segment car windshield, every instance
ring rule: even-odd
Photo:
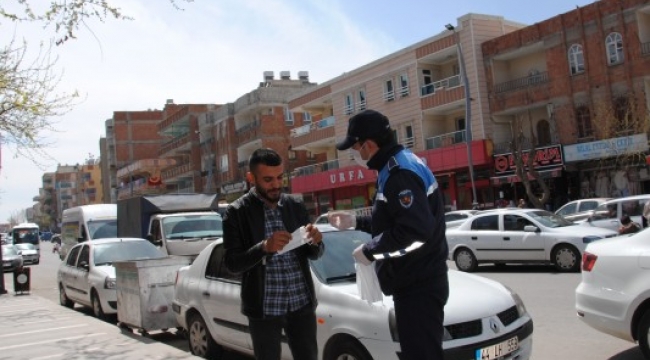
[[[2,248],[3,254],[3,256],[10,256],[17,255],[17,251],[14,246],[6,246]]]
[[[139,260],[159,258],[164,257],[164,255],[158,248],[147,241],[141,240],[143,241],[124,241],[101,244],[95,244],[93,260],[95,265],[99,266],[104,265],[109,265],[116,261],[120,261]]]
[[[222,219],[220,215],[216,213],[214,214],[190,215],[168,217],[163,220],[163,226],[168,240],[181,240],[191,238],[196,238],[219,237],[223,236]]]
[[[33,244],[16,244],[15,247],[16,248],[19,250],[35,250],[35,248]]]
[[[527,213],[531,218],[537,221],[543,225],[550,228],[556,228],[576,225],[575,223],[565,219],[561,216],[555,214],[544,210],[539,210],[533,211]]]
[[[88,222],[89,235],[91,239],[113,238],[117,236],[117,219],[108,219],[106,220],[92,220]]]
[[[39,228],[13,228],[14,240],[14,244],[24,243],[39,244]]]
[[[319,259],[310,261],[312,269],[319,280],[324,283],[332,283],[342,281],[356,281],[356,273],[354,259],[352,255],[353,250],[360,245],[369,241],[371,238],[370,234],[361,231],[351,230],[345,231],[331,231],[323,232],[323,242],[326,249],[323,254]]]

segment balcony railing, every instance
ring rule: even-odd
[[[293,176],[304,176],[322,172],[339,168],[339,164],[338,160],[331,160],[324,162],[315,164],[307,166],[295,168],[293,172]]]
[[[536,74],[535,74],[504,82],[495,85],[495,92],[500,93],[514,90],[542,84],[549,82],[549,77],[548,72],[541,72]]]
[[[460,130],[453,132],[444,134],[437,136],[431,137],[426,139],[426,149],[434,149],[443,147],[448,146],[459,143],[466,143],[466,130]]]
[[[304,125],[290,130],[290,137],[296,137],[304,135],[311,131],[325,128],[330,127],[335,125],[335,116],[331,116],[316,122],[309,124]]]
[[[235,131],[238,136],[240,134],[251,129],[259,127],[261,124],[260,120],[255,120],[239,128]]]
[[[163,180],[170,179],[172,179],[180,175],[187,173],[191,171],[191,164],[185,164],[178,166],[162,171],[161,175],[162,175]]]
[[[421,95],[423,96],[427,95],[432,94],[439,89],[444,88],[450,88],[460,86],[460,81],[461,79],[459,74],[441,80],[424,85],[421,89]]]
[[[641,43],[641,54],[645,56],[646,55],[650,55],[650,42],[644,42],[646,43]]]

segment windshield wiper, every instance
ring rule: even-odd
[[[356,280],[356,273],[349,273],[344,275],[331,277],[326,278],[326,282],[329,283],[341,282],[346,281],[351,281]]]

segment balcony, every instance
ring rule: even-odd
[[[177,127],[188,128],[189,126],[188,124],[189,118],[185,118],[189,113],[189,107],[184,106],[170,116],[165,119],[158,124],[158,131],[165,135],[170,135],[174,136],[177,135],[177,130],[173,128]],[[181,123],[181,119],[186,120]]]
[[[545,71],[508,81],[496,84],[494,88],[495,93],[502,93],[510,91],[517,90],[529,87],[547,83],[549,82],[549,77],[548,72]]]
[[[339,163],[337,159],[336,160],[332,160],[324,162],[302,167],[295,168],[292,174],[292,177],[303,176],[329,171],[330,170],[339,169]]]
[[[162,179],[164,183],[168,184],[177,183],[182,178],[193,178],[193,171],[190,163],[170,168],[161,172]]]
[[[440,148],[460,143],[466,143],[466,129],[457,131],[436,136],[425,139],[426,147],[427,150]]]
[[[251,140],[256,138],[261,137],[261,133],[259,131],[261,128],[261,120],[255,120],[239,128],[235,131],[239,143],[244,143]]]
[[[421,89],[421,96],[429,95],[435,93],[438,89],[449,88],[460,86],[460,79],[461,81],[460,75],[454,75],[454,76],[424,85]]]
[[[148,185],[146,179],[139,179],[127,184],[119,189],[118,189],[117,193],[118,199],[130,198],[137,195],[155,194],[159,194],[164,191],[159,187],[153,187]]]
[[[175,149],[183,149],[187,148],[189,150],[190,137],[187,133],[183,135],[175,138],[163,144],[159,150],[158,154],[161,156]]]
[[[328,146],[324,143],[328,140],[334,139],[335,135],[335,129],[334,127],[336,120],[335,116],[331,116],[319,121],[296,128],[290,130],[290,139],[291,145],[294,150],[308,150],[309,146],[313,146],[317,147]]]

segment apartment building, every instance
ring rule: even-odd
[[[349,117],[366,109],[378,110],[388,116],[398,141],[423,159],[435,174],[443,190],[447,209],[471,208],[473,200],[472,183],[468,169],[468,151],[471,151],[478,205],[482,208],[493,206],[494,198],[490,183],[492,172],[492,128],[485,125],[490,119],[488,96],[480,43],[526,26],[498,16],[468,14],[457,19],[457,26],[449,25],[436,35],[323,83],[292,98],[289,103],[291,112],[310,114],[311,122],[292,130],[290,140],[292,150],[304,150],[324,159],[320,162],[296,169],[292,174],[291,188],[294,193],[302,193],[314,216],[332,209],[347,209],[368,206],[373,195],[376,176],[374,172],[360,167],[352,161],[347,151],[338,152],[334,144],[345,136]],[[472,117],[466,119],[468,106]]]
[[[650,2],[639,0],[602,0],[485,42],[481,46],[484,59],[490,114],[484,125],[492,135],[494,143],[494,174],[491,185],[511,198],[517,190],[522,191],[513,170],[511,143],[513,138],[519,138],[527,152],[535,157],[534,166],[552,189],[555,208],[570,198],[614,197],[646,193],[650,190],[648,167],[645,161],[648,146],[650,81]]]
[[[49,172],[42,175],[42,186],[39,190],[39,195],[33,199],[37,202],[34,206],[39,208],[36,218],[34,222],[38,223],[43,229],[52,229],[56,227],[56,221],[57,217],[56,208],[57,205],[56,200],[56,194],[54,184],[55,173]]]
[[[308,71],[299,71],[297,79],[292,79],[289,71],[281,71],[278,79],[272,71],[264,71],[263,80],[255,90],[241,96],[233,103],[228,103],[203,117],[200,122],[201,148],[204,167],[202,169],[206,182],[213,186],[223,200],[230,202],[236,199],[250,188],[245,176],[248,169],[248,160],[253,151],[259,148],[273,148],[282,156],[286,171],[285,191],[289,191],[289,174],[297,167],[324,160],[324,156],[318,157],[313,153],[292,149],[289,139],[290,132],[296,127],[311,122],[310,114],[290,112],[288,108],[289,98],[316,85],[310,82]]]

